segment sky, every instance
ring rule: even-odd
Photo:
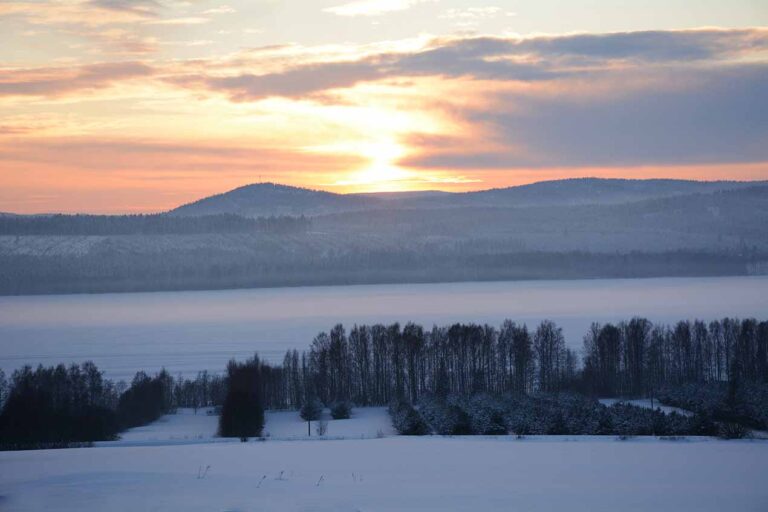
[[[289,0],[177,1],[155,0],[0,0],[0,211],[24,213],[77,212],[100,213],[154,212],[250,183],[267,181],[337,192],[424,190],[476,190],[572,177],[597,177],[768,180],[768,0],[565,1],[543,0]]]

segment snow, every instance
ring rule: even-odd
[[[267,359],[279,363],[288,348],[306,349],[319,331],[326,331],[341,321],[349,328],[354,323],[398,322],[417,321],[429,328],[433,323],[444,324],[460,321],[499,323],[506,317],[532,325],[549,318],[562,327],[569,347],[579,348],[591,322],[624,320],[638,315],[660,322],[674,322],[683,318],[764,317],[768,307],[768,277],[702,278],[622,279],[350,286],[190,292],[0,297],[0,367],[8,373],[26,363],[47,365],[92,360],[111,378],[130,380],[137,370],[156,371],[165,366],[174,376],[179,373],[191,376],[204,369],[221,373],[229,359],[250,357],[255,351]]]
[[[649,436],[620,441],[614,436],[539,436],[409,437],[395,436],[385,407],[355,408],[351,419],[329,420],[327,435],[306,437],[306,425],[295,411],[267,411],[264,439],[242,443],[235,439],[215,438],[217,417],[202,410],[181,409],[148,426],[127,431],[119,442],[98,443],[94,448],[16,452],[0,452],[0,509],[18,511],[159,511],[322,511],[495,510],[642,511],[673,511],[766,510],[768,491],[763,480],[768,468],[768,441],[724,441],[692,437],[679,441],[664,441]]]
[[[518,440],[511,436],[502,438],[391,437],[380,439],[305,442],[268,440],[263,442],[95,448],[0,453],[0,507],[17,512],[57,510],[63,512],[208,511],[354,511],[361,510],[394,511],[424,510],[543,511],[555,510],[582,511],[764,511],[768,506],[768,489],[764,481],[768,468],[768,442],[749,441],[673,442],[585,438],[577,442],[560,439]]]
[[[328,409],[324,411],[322,419],[327,422],[326,438],[350,438],[361,439],[395,435],[396,432],[392,426],[388,412],[387,407],[368,407],[366,408],[353,408],[351,418],[340,420],[332,419]],[[298,439],[307,438],[307,423],[301,419],[297,411],[268,411],[265,416],[265,424],[264,435],[274,439]],[[317,422],[312,422],[311,431],[311,437],[317,437],[315,429]]]
[[[226,442],[226,439],[216,439],[218,424],[218,416],[212,414],[212,408],[201,408],[196,412],[189,408],[181,408],[175,413],[162,416],[159,420],[148,425],[134,428],[122,433],[120,441],[98,443],[99,446],[131,445],[129,446],[176,444],[191,444],[207,441]],[[386,407],[367,407],[365,408],[353,408],[351,418],[342,420],[333,420],[328,409],[324,410],[322,419],[328,423],[324,439],[362,439],[396,435]],[[300,418],[298,411],[266,411],[263,435],[271,439],[281,439],[290,440],[307,438],[307,423]],[[310,429],[312,438],[318,437],[316,430],[317,422],[313,421]]]
[[[675,412],[684,416],[693,416],[692,412],[685,409],[672,406],[662,405],[658,400],[654,400],[652,404],[651,399],[626,399],[604,398],[599,400],[599,402],[607,406],[611,406],[616,403],[624,403],[650,409],[659,409],[666,414]]]
[[[199,408],[196,413],[192,408],[179,408],[175,414],[164,415],[158,420],[148,425],[131,429],[121,434],[121,441],[132,444],[147,441],[168,441],[212,439],[216,435],[218,424],[218,416],[212,414],[212,408]]]

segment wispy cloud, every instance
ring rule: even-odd
[[[438,16],[442,19],[452,20],[455,26],[465,28],[478,26],[484,20],[502,17],[511,17],[516,16],[516,13],[496,6],[486,6],[484,7],[452,8],[447,10]]]
[[[0,106],[12,109],[0,124],[0,175],[15,168],[77,171],[112,170],[118,161],[126,173],[190,173],[189,169],[205,171],[208,180],[220,169],[231,168],[242,174],[280,169],[287,176],[309,175],[321,154],[322,179],[316,173],[313,183],[356,183],[371,177],[357,172],[372,161],[381,161],[386,176],[391,167],[417,179],[473,180],[483,173],[527,173],[538,176],[577,174],[577,169],[637,169],[649,166],[713,166],[755,169],[768,158],[768,29],[654,31],[526,37],[428,37],[363,45],[321,45],[281,44],[244,49],[230,55],[192,59],[162,57],[171,47],[209,44],[207,39],[160,38],[144,18],[135,24],[148,30],[134,35],[129,27],[107,26],[90,27],[105,40],[98,44],[138,55],[157,46],[164,50],[151,59],[133,56],[131,60],[82,65],[0,68]],[[54,129],[40,124],[62,102],[84,105],[64,127]],[[179,141],[160,144],[117,140],[122,133],[145,133],[149,141],[168,133],[178,134]],[[99,112],[99,99],[122,111]],[[77,167],[86,155],[99,155],[83,169]],[[231,143],[239,148],[216,153],[216,146]],[[381,137],[397,151],[382,150]],[[82,136],[50,141],[64,133]],[[208,133],[220,135],[216,141],[207,140]]]
[[[151,76],[154,72],[152,68],[140,62],[118,62],[94,64],[76,67],[65,67],[26,69],[0,69],[0,96],[29,96],[56,97],[83,91],[88,91],[105,88],[117,83],[138,78]]]
[[[223,14],[232,14],[238,12],[232,7],[227,5],[223,5],[218,7],[205,10],[202,14],[206,15]]]
[[[95,7],[107,10],[132,13],[141,16],[153,16],[157,15],[157,11],[161,8],[161,4],[154,0],[89,0],[88,4]]]
[[[407,10],[419,4],[428,3],[435,3],[440,0],[359,0],[323,9],[323,11],[340,16],[354,17],[357,16],[378,16],[392,12]]]
[[[35,25],[62,26],[99,26],[142,21],[157,17],[159,4],[152,2],[110,1],[95,0],[88,1],[27,2],[19,1],[8,1],[0,2],[0,17],[14,17]]]
[[[210,22],[210,18],[202,17],[190,17],[168,18],[147,21],[146,24],[151,25],[195,25],[204,24]]]

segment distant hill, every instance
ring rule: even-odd
[[[489,242],[495,250],[527,249],[559,251],[575,250],[604,252],[649,251],[671,251],[685,249],[716,251],[735,250],[744,246],[768,250],[768,184],[706,193],[696,193],[613,204],[556,204],[532,206],[476,206],[460,205],[452,208],[372,210],[367,212],[333,214],[312,219],[315,228],[325,233],[364,233],[373,229],[380,238],[394,240],[401,236],[417,239],[447,239],[473,243],[476,247],[479,241]]]
[[[402,201],[410,206],[419,208],[436,207],[477,206],[522,207],[527,206],[615,204],[701,193],[709,193],[748,187],[768,182],[704,181],[655,179],[645,180],[587,178],[578,178],[539,182],[526,185],[472,192],[452,194],[445,196],[420,198]]]
[[[248,185],[225,193],[212,196],[184,205],[171,211],[171,215],[194,216],[221,214],[235,214],[250,217],[292,215],[318,216],[339,213],[385,209],[425,209],[467,207],[504,207],[606,205],[738,189],[768,183],[725,181],[704,182],[680,180],[644,180],[580,178],[540,182],[528,185],[461,193],[429,191],[356,194],[339,194],[268,183]]]
[[[309,216],[364,209],[368,209],[380,200],[374,197],[338,194],[270,183],[261,183],[244,186],[228,192],[204,198],[177,208],[168,213],[172,215],[191,216],[226,214],[234,214],[250,217],[268,216],[303,215]]]
[[[466,194],[341,195],[266,184],[250,186],[184,206],[171,215],[125,216],[25,216],[0,218],[0,294],[94,292],[397,282],[428,282],[474,280],[727,275],[768,274],[768,184],[669,182],[626,182],[619,180],[572,180]],[[273,216],[304,214],[306,218]]]

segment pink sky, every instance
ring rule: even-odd
[[[151,0],[64,0],[41,2],[3,2],[0,11],[0,212],[154,212],[252,182],[269,181],[341,192],[393,190],[474,190],[578,176],[751,180],[768,179],[768,33],[768,10],[759,2],[735,1],[726,9],[687,1],[646,3],[618,10],[614,2],[589,1],[578,9],[553,2],[498,2],[490,5],[446,0],[275,2],[158,2]]]

